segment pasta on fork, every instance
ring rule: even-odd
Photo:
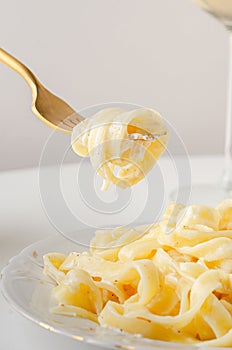
[[[108,108],[100,111],[92,117],[86,119],[80,123],[73,129],[72,138],[72,146],[74,151],[80,156],[85,157],[89,157],[98,174],[103,178],[102,190],[107,190],[110,184],[116,185],[122,188],[130,187],[142,180],[145,176],[153,167],[158,159],[165,150],[168,139],[168,131],[160,115],[155,110],[142,108],[130,111],[118,108]],[[153,141],[145,140],[130,140],[129,135],[139,133],[161,134],[161,136]]]

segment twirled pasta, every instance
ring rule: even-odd
[[[79,155],[83,157],[89,157],[94,167],[103,179],[102,190],[106,190],[111,183],[123,188],[132,186],[144,178],[147,173],[151,170],[157,160],[165,150],[168,138],[168,131],[162,119],[158,113],[151,109],[139,109],[128,111],[124,109],[114,108],[109,108],[100,111],[96,114],[80,123],[73,129],[72,140],[72,146],[74,151]],[[154,141],[130,140],[127,135],[135,133],[165,134]]]
[[[102,325],[117,328],[130,333],[138,333],[146,337],[167,341],[218,346],[232,346],[232,199],[224,201],[215,208],[195,205],[185,207],[174,202],[169,205],[160,223],[142,226],[132,229],[118,228],[113,231],[98,231],[92,241],[90,251],[82,253],[71,253],[67,256],[56,253],[50,253],[44,256],[44,272],[58,283],[52,293],[55,306],[50,310],[55,313],[85,317]]]

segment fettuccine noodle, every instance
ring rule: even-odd
[[[50,309],[53,313],[83,317],[87,318],[103,326],[117,328],[126,332],[140,334],[145,337],[166,341],[217,346],[232,346],[232,199],[227,199],[215,208],[197,205],[185,206],[174,203],[170,204],[159,223],[137,227],[133,229],[120,228],[110,231],[98,231],[92,241],[90,251],[82,253],[71,253],[67,256],[56,253],[49,253],[44,256],[44,273],[56,281],[57,285],[53,290],[52,295],[54,306]]]
[[[149,109],[139,109],[128,111],[124,109],[114,108],[109,108],[100,111],[96,114],[80,123],[73,129],[72,140],[72,146],[74,151],[80,156],[85,157],[89,157],[94,167],[103,179],[102,191],[108,189],[109,185],[113,184],[123,188],[130,187],[142,180],[155,164],[157,160],[165,150],[168,138],[168,131],[161,117],[155,110]],[[127,135],[136,133],[165,134],[154,141],[130,140]]]

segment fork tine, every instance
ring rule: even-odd
[[[76,125],[80,122],[78,120],[73,117],[68,117],[67,119],[75,125]]]
[[[78,123],[83,120],[83,117],[78,114],[77,112],[76,112],[72,114],[67,118],[76,123]]]
[[[64,120],[60,123],[63,124],[69,127],[69,128],[73,128],[74,124],[70,121],[67,119]]]
[[[68,133],[70,134],[72,131],[73,129],[74,128],[69,125],[65,123],[61,122],[59,122],[58,124],[57,122],[55,129],[59,128],[58,129],[58,130],[63,132]]]
[[[154,134],[147,134],[133,133],[128,135],[130,140],[139,141],[155,141],[161,137],[167,135],[167,132],[165,131],[163,132],[162,132]]]

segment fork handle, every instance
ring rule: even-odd
[[[1,62],[5,64],[17,72],[17,73],[23,77],[28,84],[32,90],[34,92],[36,89],[36,85],[39,83],[37,79],[33,73],[22,63],[17,59],[7,52],[1,48],[0,49],[0,62]]]

